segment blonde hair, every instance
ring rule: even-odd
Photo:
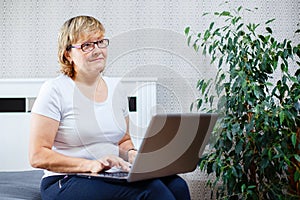
[[[89,16],[76,16],[66,21],[62,26],[59,33],[58,38],[58,55],[59,63],[61,67],[61,72],[66,75],[72,78],[76,75],[74,70],[73,63],[68,60],[65,56],[65,52],[68,51],[69,46],[75,43],[80,39],[88,37],[90,35],[99,35],[99,38],[100,37],[104,36],[105,30],[101,22],[93,17]]]

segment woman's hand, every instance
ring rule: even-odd
[[[123,170],[124,171],[128,171],[130,170],[129,163],[125,161],[121,158],[117,156],[113,155],[108,155],[96,160],[94,160],[92,165],[91,166],[91,170],[89,170],[93,173],[97,173],[103,170],[112,168],[113,167],[119,168]]]
[[[131,149],[127,151],[128,162],[131,164],[133,164],[133,163],[135,159],[137,154],[137,150],[135,149]]]

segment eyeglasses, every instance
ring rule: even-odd
[[[68,46],[66,50],[68,51],[72,48],[75,48],[80,49],[84,52],[91,52],[95,47],[96,44],[98,47],[99,48],[106,48],[109,44],[109,39],[104,39],[94,42],[87,42],[80,45],[72,45]]]

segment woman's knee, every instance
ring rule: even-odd
[[[174,195],[176,199],[182,199],[189,200],[190,198],[190,194],[188,185],[184,179],[179,176],[175,175],[177,176],[173,176],[162,178],[162,180],[164,183],[173,194]]]
[[[165,184],[159,179],[155,179],[155,180],[148,181],[147,187],[145,191],[143,193],[144,197],[146,197],[145,199],[153,200],[155,199],[174,200],[176,199],[173,194]]]

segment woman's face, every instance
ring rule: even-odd
[[[105,67],[106,63],[107,55],[107,47],[105,48],[99,48],[95,43],[95,47],[92,51],[88,52],[83,52],[81,48],[71,48],[71,50],[67,52],[66,58],[70,59],[68,60],[73,62],[73,66],[76,73],[75,77],[75,79],[77,75],[81,75],[90,74],[97,75],[103,71]],[[90,37],[87,39],[82,39],[76,42],[76,44],[71,44],[73,45],[80,46],[85,43],[99,41],[103,39],[103,37]]]

